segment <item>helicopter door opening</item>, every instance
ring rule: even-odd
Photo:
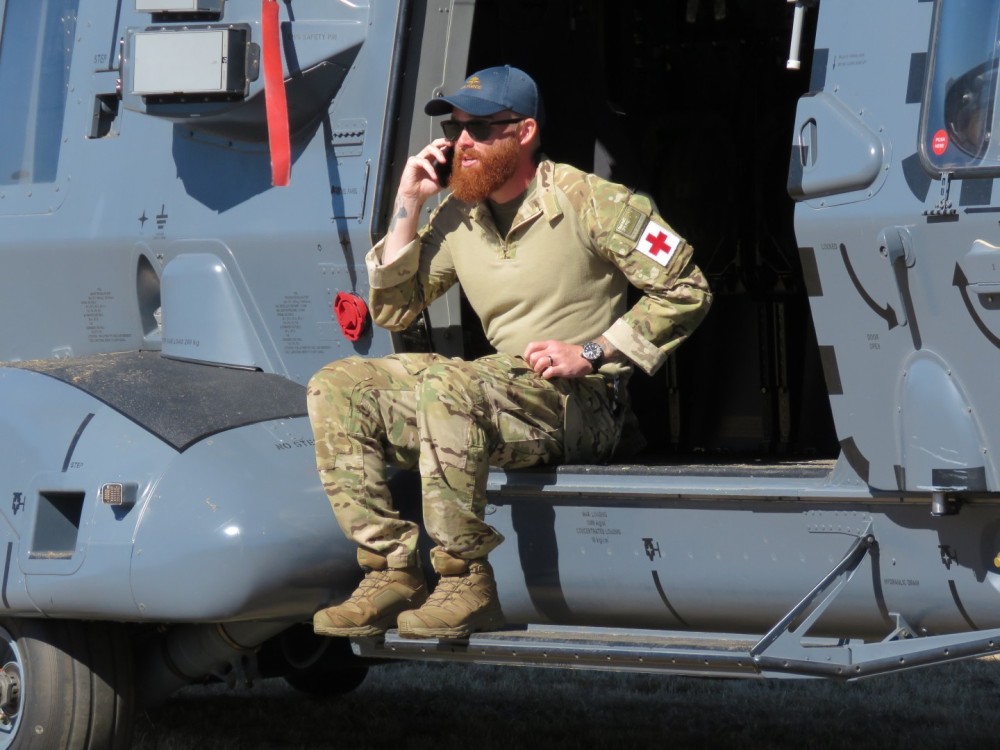
[[[786,187],[796,103],[808,89],[817,14],[808,12],[802,21],[801,72],[785,69],[794,14],[786,3],[737,2],[699,3],[630,0],[624,6],[565,0],[547,3],[482,0],[476,4],[467,70],[510,62],[534,74],[545,96],[548,115],[541,148],[550,159],[569,163],[652,196],[666,220],[695,247],[695,261],[708,276],[716,299],[704,323],[653,378],[636,372],[628,386],[646,448],[628,462],[659,463],[835,458],[839,450],[809,305],[805,276],[793,227],[793,204]],[[476,356],[484,350],[478,320],[465,314],[466,356]]]

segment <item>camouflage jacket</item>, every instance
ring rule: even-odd
[[[433,213],[414,241],[391,264],[381,265],[381,242],[367,255],[373,320],[385,328],[398,331],[408,326],[424,308],[459,280],[489,339],[498,351],[520,356],[529,341],[553,339],[579,344],[602,335],[644,371],[652,373],[701,321],[712,299],[706,280],[692,260],[692,249],[654,210],[650,200],[618,185],[564,164],[543,160],[506,236],[501,236],[486,203],[470,205],[449,196]],[[629,283],[644,293],[630,309],[625,308]],[[601,371],[614,372],[629,368],[608,364]]]

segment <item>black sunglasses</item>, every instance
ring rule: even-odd
[[[526,118],[510,118],[512,119],[489,120],[485,119],[462,121],[452,119],[441,121],[441,127],[447,140],[454,141],[459,138],[463,130],[467,131],[473,140],[479,142],[487,140],[491,134],[493,126],[511,124],[521,122]]]

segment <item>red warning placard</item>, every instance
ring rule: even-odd
[[[932,139],[931,146],[932,151],[935,155],[940,156],[947,150],[949,143],[949,136],[945,129],[939,129],[934,135]]]

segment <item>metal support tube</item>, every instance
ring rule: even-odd
[[[839,563],[749,651],[752,656],[756,657],[761,655],[782,636],[793,631],[797,625],[806,625],[803,631],[808,631],[808,627],[829,604],[839,591],[842,585],[846,584],[864,557],[876,543],[873,536],[867,533],[857,539]],[[814,600],[841,577],[840,585],[836,586],[816,608],[811,617],[799,623],[799,619],[807,613]]]
[[[139,687],[139,699],[146,707],[164,701],[177,689],[210,675],[222,678],[244,672],[243,661],[254,654],[258,646],[289,627],[289,622],[258,622],[254,621],[222,624],[190,625],[174,627],[158,638],[139,656],[137,674],[143,679]]]

